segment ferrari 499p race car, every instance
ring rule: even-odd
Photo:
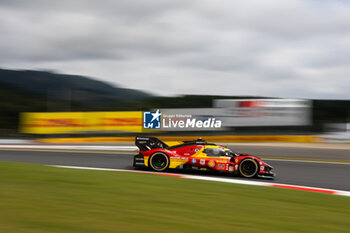
[[[273,178],[275,174],[271,171],[272,167],[260,159],[258,157],[246,154],[238,154],[225,147],[210,143],[200,139],[193,141],[185,141],[177,145],[169,146],[160,140],[154,137],[149,137],[137,136],[135,139],[135,143],[139,150],[139,154],[134,156],[134,167],[148,167],[155,171],[160,172],[169,169],[185,169],[208,170],[218,171],[230,173],[234,175],[240,175],[248,178],[252,177]]]

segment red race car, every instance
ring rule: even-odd
[[[225,172],[243,176],[248,178],[253,177],[274,178],[275,174],[271,171],[273,168],[265,162],[258,158],[258,157],[246,154],[238,154],[225,147],[210,143],[200,139],[193,141],[185,141],[175,145],[169,146],[160,140],[154,137],[137,136],[135,139],[135,143],[139,150],[139,154],[134,156],[134,167],[148,167],[155,171],[161,172],[170,169],[185,169],[208,170]]]

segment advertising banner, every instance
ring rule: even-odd
[[[139,111],[119,112],[57,112],[35,113],[21,113],[20,131],[23,133],[38,134],[60,134],[83,133],[102,133],[125,132],[190,131],[215,131],[226,130],[230,127],[281,126],[301,126],[311,124],[311,101],[296,99],[219,99],[214,101],[214,108],[194,108],[158,109],[143,112]]]
[[[38,134],[61,134],[102,132],[142,132],[142,112],[49,112],[47,113],[21,113],[20,131],[23,133]]]
[[[224,126],[233,127],[237,127],[244,126],[242,127],[259,126],[299,126],[311,124],[311,101],[298,99],[219,99],[214,101],[214,107],[225,111],[218,117],[222,120]]]
[[[70,113],[72,112],[63,112],[59,113],[53,112],[47,113],[21,113],[20,131],[23,133],[38,134],[62,134],[67,133],[78,132],[82,131],[85,127],[84,116],[83,118],[84,113],[78,112]]]

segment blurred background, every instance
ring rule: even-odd
[[[130,136],[142,133],[158,135],[289,135],[328,135],[332,133],[344,134],[344,141],[349,128],[350,100],[314,99],[295,99],[277,98],[273,96],[243,96],[201,95],[158,96],[151,93],[132,89],[122,88],[95,79],[74,75],[66,75],[45,71],[0,69],[1,96],[4,101],[0,102],[1,108],[0,117],[1,137],[6,138],[69,137],[92,136]],[[214,118],[222,121],[222,127],[197,129],[189,128],[166,128],[151,131],[143,129],[143,111],[155,110],[159,108],[163,115],[168,114],[192,115],[193,118],[205,120],[209,118]]]
[[[52,1],[48,2],[34,1],[0,1],[0,51],[0,137],[5,138],[21,138],[136,135],[142,133],[166,135],[321,135],[338,140],[348,140],[350,116],[349,55],[350,5],[344,1],[261,1],[220,1],[214,4],[210,1],[162,1],[154,0],[146,2],[120,1],[74,1]],[[219,130],[185,130],[181,129],[146,131],[142,128],[142,111],[161,109],[163,113],[190,114],[201,120],[212,116],[223,121],[223,127]]]

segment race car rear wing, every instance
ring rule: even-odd
[[[159,148],[166,148],[169,146],[157,138],[155,137],[140,136],[136,136],[135,139],[135,144],[139,149],[141,151],[145,151],[154,149]]]

